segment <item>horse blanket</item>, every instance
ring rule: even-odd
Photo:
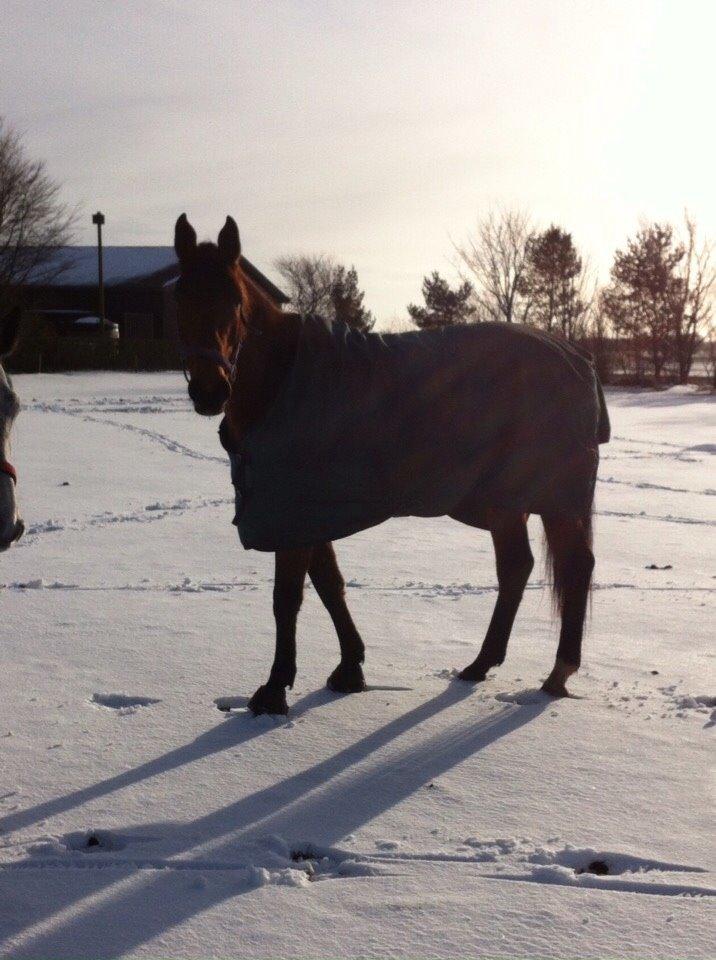
[[[245,434],[240,450],[230,451],[237,506],[235,521],[244,548],[274,551],[336,540],[398,516],[460,515],[462,510],[501,507],[528,513],[558,513],[584,516],[591,508],[598,457],[597,444],[609,439],[609,422],[600,385],[588,353],[534,329],[503,323],[487,323],[395,334],[359,333],[316,317],[303,318],[295,360],[266,416]]]

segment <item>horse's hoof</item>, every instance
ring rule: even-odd
[[[571,695],[563,682],[555,681],[548,678],[543,684],[541,689],[544,692],[555,698],[569,698]]]
[[[485,681],[487,674],[487,670],[472,663],[457,674],[458,679],[468,682],[477,683]]]
[[[288,715],[288,705],[284,688],[271,688],[266,685],[261,685],[248,702],[248,709],[256,716],[265,714],[272,715]]]
[[[571,696],[567,690],[566,683],[570,676],[577,672],[577,667],[558,658],[550,674],[542,686],[542,691],[556,698],[563,698]]]
[[[362,692],[367,689],[362,668],[360,664],[355,664],[351,665],[341,662],[332,673],[327,680],[327,686],[331,691],[339,693],[353,693]]]

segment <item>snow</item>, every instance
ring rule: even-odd
[[[603,451],[597,499],[595,592],[583,668],[570,684],[575,698],[554,702],[537,689],[554,661],[557,632],[538,562],[518,617],[506,663],[479,687],[457,682],[453,672],[473,659],[496,598],[490,537],[446,520],[399,520],[337,544],[352,610],[367,643],[367,694],[340,697],[322,688],[339,655],[329,618],[309,588],[299,624],[299,672],[288,718],[249,717],[247,697],[265,680],[272,652],[271,556],[242,552],[231,524],[233,495],[214,422],[191,413],[180,375],[94,374],[14,377],[23,405],[13,449],[27,534],[2,560],[3,694],[0,712],[0,955],[10,958],[211,957],[313,957],[712,958],[715,866],[709,773],[716,716],[713,646],[714,400],[689,390],[609,392],[614,439]],[[540,554],[540,523],[530,521],[535,553]]]

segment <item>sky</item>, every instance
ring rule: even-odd
[[[92,212],[103,210],[107,244],[171,244],[175,218],[185,210],[201,238],[214,239],[228,213],[239,222],[244,254],[273,278],[275,258],[285,254],[327,253],[357,269],[367,305],[384,325],[400,322],[409,302],[419,302],[422,277],[434,269],[455,280],[455,249],[489,211],[499,207],[525,210],[539,227],[555,222],[569,231],[599,277],[606,279],[613,254],[644,218],[679,222],[686,207],[705,235],[716,239],[716,143],[714,46],[716,6],[711,0],[483,0],[320,2],[316,0],[116,0],[3,0],[0,34],[0,114],[22,132],[28,153],[45,159],[67,202],[80,208],[76,243],[93,243]]]

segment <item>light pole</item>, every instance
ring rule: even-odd
[[[106,325],[105,306],[105,297],[103,271],[102,227],[105,222],[105,216],[99,211],[92,216],[92,223],[97,226],[98,271],[98,298],[100,326],[103,331]]]

